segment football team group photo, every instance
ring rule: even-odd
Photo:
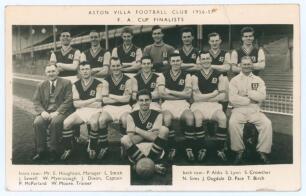
[[[146,25],[122,26],[114,25],[14,25],[12,30],[13,44],[13,136],[12,164],[47,165],[51,164],[62,165],[92,164],[97,165],[130,165],[135,184],[140,184],[145,180],[163,184],[171,184],[172,165],[184,166],[188,165],[199,166],[211,165],[226,166],[281,164],[292,164],[293,157],[293,25],[249,25],[206,25]]]

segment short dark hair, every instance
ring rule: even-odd
[[[203,54],[209,54],[211,53],[207,50],[202,50],[201,52],[200,50],[199,57]]]
[[[241,61],[247,59],[249,59],[253,64],[252,58],[250,56],[246,55],[247,56],[242,56],[240,60]]]
[[[78,67],[78,69],[80,69],[80,65],[81,66],[89,65],[91,69],[91,66],[89,62],[87,61],[84,61],[80,62],[80,63]]]
[[[133,30],[129,27],[124,27],[122,30],[121,35],[124,33],[131,33],[129,34],[133,35]]]
[[[183,33],[187,33],[190,32],[193,37],[194,33],[192,29],[188,27],[183,27],[185,28],[182,28],[180,32],[181,36],[182,36]]]
[[[220,40],[221,38],[220,34],[216,32],[211,32],[213,33],[209,33],[208,36],[208,40],[212,37],[219,36]]]
[[[170,61],[172,57],[180,57],[182,56],[178,53],[180,52],[175,52],[171,54],[170,54],[168,58],[169,62]]]
[[[96,30],[94,29],[89,32],[90,33],[98,33],[99,37],[100,35],[100,33]]]
[[[121,63],[121,62],[120,58],[116,57],[111,57],[110,62],[113,61],[120,61],[120,65]]]
[[[161,29],[162,34],[163,32],[163,28],[162,30],[161,26],[158,25],[154,25],[152,28],[152,33],[154,30]]]
[[[141,62],[145,59],[149,59],[152,63],[153,61],[153,59],[149,56],[144,56],[141,58]]]
[[[141,89],[143,90],[138,91],[136,97],[137,101],[139,98],[139,96],[144,95],[148,95],[151,100],[152,98],[152,96],[150,91],[146,89]]]
[[[243,27],[240,32],[240,33],[242,37],[244,33],[248,32],[252,32],[254,35],[255,32],[253,28],[251,27]]]
[[[71,31],[68,29],[63,29],[60,34],[65,33],[69,33],[70,35],[71,36],[72,36]]]

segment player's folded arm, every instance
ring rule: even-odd
[[[257,90],[254,90],[248,91],[248,97],[253,100],[257,102],[263,102],[266,98],[266,88],[264,83],[261,79],[258,84],[258,86]]]
[[[239,92],[237,86],[236,82],[240,82],[239,81],[235,81],[232,79],[229,85],[229,100],[231,104],[235,107],[246,106],[250,104],[250,99],[246,96],[241,96],[237,93]]]

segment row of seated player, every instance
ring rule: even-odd
[[[153,71],[158,72],[163,72],[169,68],[169,63],[168,59],[171,54],[175,52],[179,53],[182,59],[182,68],[188,72],[192,72],[201,69],[199,62],[199,55],[201,50],[193,46],[194,35],[191,28],[181,28],[181,35],[182,47],[177,49],[163,42],[164,33],[160,26],[154,26],[152,29],[152,36],[154,43],[145,47],[143,51],[138,47],[133,44],[133,30],[127,27],[122,30],[121,35],[123,42],[120,46],[113,48],[110,52],[100,46],[101,39],[100,34],[96,31],[91,31],[89,35],[91,47],[81,53],[79,50],[75,49],[70,46],[71,40],[71,35],[69,31],[63,31],[60,36],[61,45],[61,49],[52,53],[50,59],[50,64],[57,64],[61,76],[73,76],[77,74],[77,68],[80,62],[87,61],[92,67],[93,76],[104,77],[109,73],[110,57],[116,57],[120,59],[123,67],[121,71],[126,72],[136,73],[141,67],[140,59],[144,56],[150,56],[153,61]],[[231,53],[221,49],[222,40],[220,34],[213,32],[208,35],[209,50],[212,60],[212,68],[226,75],[226,73],[231,69],[236,75],[241,71],[240,64],[242,56],[250,56],[252,60],[254,69],[253,72],[256,76],[265,66],[265,55],[263,49],[254,47],[254,29],[250,27],[244,27],[241,31],[241,36],[242,46]]]
[[[140,77],[144,85],[149,85],[143,88],[139,85],[137,91],[132,91],[131,80],[121,72],[122,65],[119,59],[113,57],[110,63],[111,74],[104,79],[102,83],[92,77],[92,70],[89,64],[84,63],[79,66],[79,71],[81,78],[72,87],[69,81],[57,77],[58,71],[56,66],[48,66],[45,71],[49,79],[41,84],[34,95],[34,104],[37,110],[38,114],[34,122],[34,128],[36,136],[36,147],[37,153],[33,159],[41,158],[41,154],[47,150],[44,136],[48,124],[51,140],[49,156],[56,159],[57,155],[58,136],[62,134],[62,141],[65,146],[65,150],[60,157],[64,160],[70,157],[72,150],[73,131],[71,127],[85,122],[90,125],[90,139],[88,151],[90,159],[103,158],[108,150],[107,129],[108,124],[115,120],[120,120],[122,137],[122,144],[130,159],[136,161],[145,155],[155,160],[163,153],[167,145],[167,157],[171,160],[176,154],[176,144],[174,138],[176,132],[173,128],[172,120],[176,118],[181,120],[186,142],[185,154],[191,162],[196,158],[200,161],[204,159],[206,155],[205,143],[203,143],[206,134],[202,127],[203,120],[214,120],[218,122],[217,137],[217,152],[220,159],[225,160],[224,145],[229,130],[231,149],[237,153],[235,164],[241,162],[244,149],[242,134],[243,125],[247,122],[254,123],[259,132],[257,150],[262,160],[266,163],[269,162],[266,155],[271,152],[272,138],[272,129],[270,120],[260,111],[259,105],[265,98],[265,84],[259,77],[252,74],[253,66],[252,59],[248,56],[243,57],[241,65],[242,69],[241,73],[232,79],[229,85],[229,99],[234,108],[227,129],[227,118],[218,102],[226,97],[227,92],[222,84],[222,76],[211,68],[211,57],[208,52],[200,55],[203,59],[202,70],[196,73],[191,81],[191,75],[181,71],[181,58],[179,54],[173,53],[169,58],[171,69],[165,73],[153,90],[147,78]],[[154,104],[149,104],[155,97],[156,88],[159,95],[165,100],[159,109],[153,110],[148,107]],[[140,109],[133,112],[128,103],[132,93],[135,93]],[[149,146],[149,154],[143,152],[137,144],[144,141],[151,142]],[[152,64],[150,58],[144,57],[142,63]],[[191,106],[187,101],[192,95],[195,101]],[[195,152],[192,146],[196,143],[199,149]],[[72,104],[77,108],[75,112],[71,113]],[[140,96],[143,89],[148,92],[144,96]],[[57,99],[58,93],[66,93],[60,96],[62,100]],[[59,135],[61,128],[65,129]],[[162,115],[157,111],[161,109]],[[42,101],[42,97],[47,97]]]

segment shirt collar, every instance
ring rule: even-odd
[[[56,86],[57,82],[57,79],[53,81],[54,82],[54,86]],[[50,87],[52,84],[52,83],[53,82],[49,80]]]
[[[154,46],[160,47],[164,45],[164,42],[163,41],[158,44],[154,43]]]
[[[247,76],[242,73],[242,70],[240,73],[240,77],[249,77],[253,78],[254,76],[254,74],[252,72]]]

